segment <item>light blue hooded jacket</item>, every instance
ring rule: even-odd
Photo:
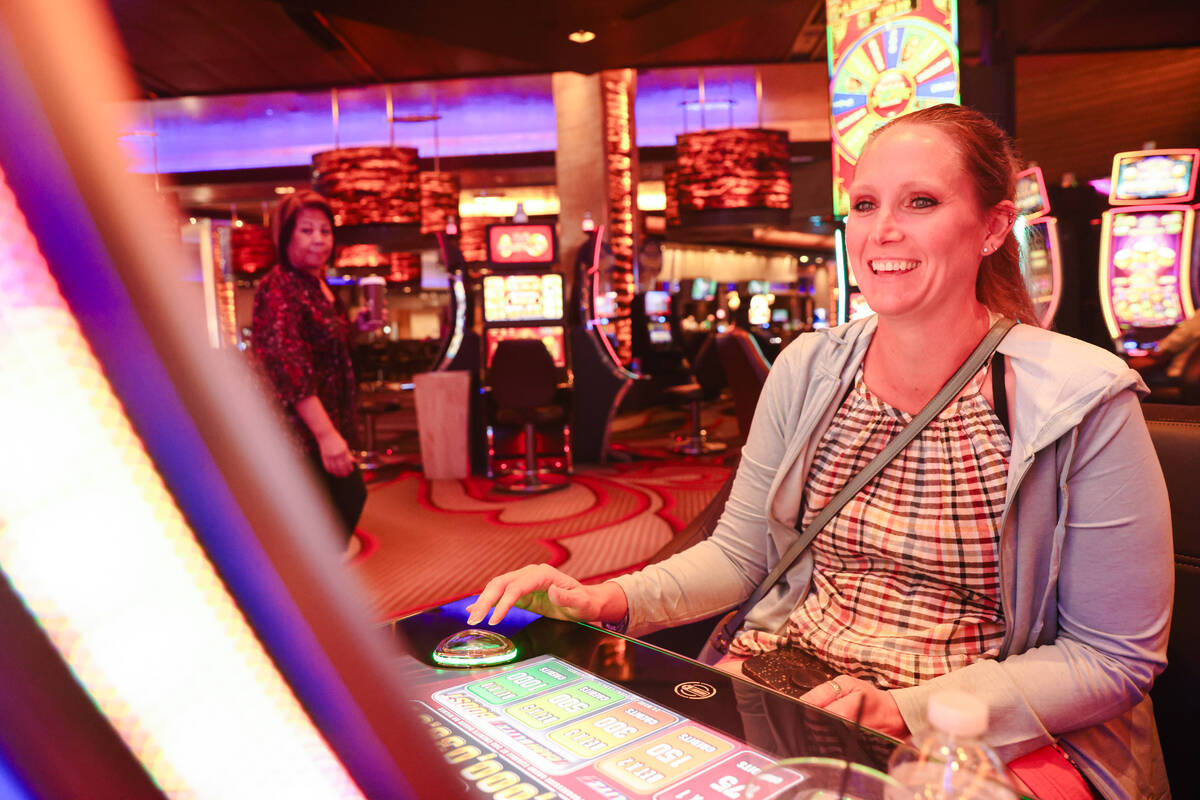
[[[1173,592],[1172,540],[1166,487],[1137,399],[1145,384],[1117,356],[1071,338],[1021,324],[1008,333],[998,350],[1006,356],[1012,445],[1000,544],[1000,580],[1006,631],[999,659],[983,660],[920,685],[891,692],[910,731],[917,733],[928,727],[925,710],[930,693],[944,687],[962,688],[986,700],[990,713],[988,740],[1006,762],[1057,740],[1094,785],[1109,799],[1170,797],[1147,690],[1164,667]],[[635,635],[708,617],[743,602],[798,536],[794,527],[808,470],[823,434],[863,360],[877,320],[871,317],[803,336],[783,350],[768,376],[723,517],[710,539],[640,572],[616,578],[629,600],[628,633]],[[747,616],[747,627],[778,632],[809,589],[813,558],[806,552]]]

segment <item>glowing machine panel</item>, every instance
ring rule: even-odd
[[[518,275],[489,275],[483,279],[484,318],[487,323],[500,323],[545,320],[558,320],[563,318],[563,294],[562,275],[555,273]]]
[[[557,367],[566,368],[566,354],[564,329],[560,326],[527,326],[523,327],[501,327],[485,329],[486,365],[490,367],[496,349],[502,341],[517,339],[539,339],[545,344]]]
[[[553,265],[557,259],[557,243],[554,226],[549,224],[496,224],[488,227],[487,232],[488,261],[494,266],[527,265]]]

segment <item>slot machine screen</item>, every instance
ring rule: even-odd
[[[1110,204],[1117,205],[1143,202],[1149,200],[1156,200],[1188,202],[1194,194],[1197,177],[1196,161],[1200,155],[1200,150],[1180,150],[1176,151],[1153,151],[1119,154],[1114,161]]]
[[[1028,291],[1035,306],[1042,306],[1052,300],[1054,285],[1053,264],[1055,241],[1047,222],[1032,222],[1025,227],[1025,246],[1022,253],[1023,258],[1021,266],[1025,275]]]
[[[595,305],[594,310],[595,317],[598,319],[608,319],[615,316],[617,309],[616,296],[616,292],[609,292],[595,296],[594,301]]]
[[[748,316],[748,321],[751,325],[758,326],[766,326],[770,324],[770,297],[766,294],[754,294],[749,297]]]
[[[786,323],[790,320],[790,316],[788,310],[784,308],[771,309],[771,321],[774,323]]]
[[[488,261],[495,266],[518,265],[551,265],[557,261],[557,243],[554,226],[550,224],[493,224],[487,228],[487,243]]]
[[[546,346],[551,355],[556,366],[560,368],[566,368],[566,358],[564,329],[559,326],[533,326],[531,327],[510,327],[490,328],[485,330],[486,354],[486,365],[490,367],[496,349],[502,341],[513,339],[540,339]]]
[[[663,291],[647,291],[644,298],[645,311],[648,316],[665,316],[669,315],[669,304],[670,298],[668,293]]]
[[[673,339],[670,328],[669,323],[657,321],[648,322],[648,334],[651,345],[659,346],[661,345],[668,346],[673,343]]]
[[[696,278],[693,282],[691,292],[691,299],[695,301],[704,301],[711,300],[715,298],[716,285],[715,281],[703,278]]]
[[[483,280],[484,318],[487,323],[495,323],[563,319],[563,297],[562,276],[557,273],[523,275],[488,275]]]
[[[1182,208],[1116,210],[1105,212],[1103,244],[1106,282],[1117,324],[1123,331],[1133,327],[1148,328],[1176,325],[1186,316],[1181,303],[1180,265],[1191,236],[1191,217]]]
[[[1042,171],[1038,166],[1018,173],[1016,185],[1015,202],[1018,213],[1026,217],[1036,217],[1049,213],[1049,204]]]

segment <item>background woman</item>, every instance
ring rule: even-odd
[[[296,439],[322,479],[342,523],[345,540],[351,538],[366,500],[366,488],[352,453],[358,430],[356,403],[357,382],[351,360],[352,329],[341,302],[324,281],[333,248],[333,214],[326,200],[311,190],[288,195],[277,207],[273,225],[279,262],[261,281],[255,295],[252,328],[253,349],[259,366],[268,377]]]
[[[1137,400],[1145,385],[1116,355],[1035,327],[1012,233],[1016,160],[1002,132],[976,111],[941,105],[895,119],[875,133],[855,167],[846,242],[860,287],[876,314],[837,328],[800,336],[775,362],[762,394],[723,517],[710,539],[642,571],[588,587],[541,564],[491,580],[473,608],[472,619],[498,618],[515,603],[549,615],[624,625],[632,635],[705,618],[743,602],[815,514],[931,399],[1001,315],[1020,320],[968,387],[840,511],[750,614],[729,652],[739,658],[781,647],[800,647],[842,674],[812,689],[803,699],[850,718],[862,702],[864,724],[898,737],[927,729],[927,698],[939,688],[963,688],[990,706],[989,742],[1007,762],[1038,750],[1068,774],[1075,797],[1090,794],[1074,766],[1107,798],[1166,796],[1167,786],[1147,690],[1164,667],[1172,592],[1171,536],[1165,485]]]

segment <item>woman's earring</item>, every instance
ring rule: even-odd
[[[990,248],[989,247],[985,245],[983,248],[982,252],[985,256],[986,255],[990,252]]]

